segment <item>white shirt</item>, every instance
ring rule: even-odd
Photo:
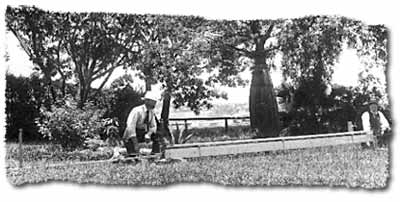
[[[157,129],[157,123],[156,125],[155,115],[153,110],[147,110],[146,106],[143,104],[132,109],[127,119],[127,123],[126,130],[124,134],[124,138],[135,137],[136,137],[136,128],[141,129],[146,129],[145,116],[146,118],[146,112],[149,111],[149,118],[148,118],[150,123],[148,132],[155,133]]]
[[[372,131],[372,129],[370,125],[369,114],[369,112],[367,111],[363,113],[361,117],[362,121],[363,129],[365,131]],[[390,128],[389,124],[387,120],[383,114],[379,111],[378,112],[378,113],[380,120],[382,131],[383,131],[388,128]]]

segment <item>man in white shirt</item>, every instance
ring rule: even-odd
[[[375,137],[379,146],[383,144],[387,144],[388,142],[387,143],[388,138],[384,135],[386,131],[390,130],[390,127],[388,122],[383,113],[378,110],[378,101],[374,99],[371,99],[369,103],[369,110],[363,113],[361,117],[362,120],[363,130],[366,131],[374,137],[375,140]]]
[[[154,112],[154,108],[158,99],[157,100],[157,95],[151,92],[147,92],[144,98],[144,104],[136,107],[132,109],[127,119],[127,126],[124,132],[123,137],[128,156],[134,156],[138,153],[139,149],[138,147],[138,143],[145,142],[150,142],[152,134],[155,134],[157,130],[157,125],[155,116]]]

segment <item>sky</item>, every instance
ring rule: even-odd
[[[114,0],[110,1],[78,0],[57,1],[41,0],[4,0],[0,2],[2,6],[0,17],[4,17],[5,5],[35,5],[44,9],[76,11],[110,11],[129,13],[154,13],[191,15],[198,15],[218,19],[224,18],[233,19],[278,18],[301,17],[307,15],[325,14],[332,15],[342,15],[361,20],[369,24],[384,24],[389,27],[391,36],[390,59],[390,67],[389,72],[391,92],[394,97],[393,117],[400,117],[399,93],[400,89],[400,80],[396,78],[400,73],[400,24],[398,20],[400,16],[398,1],[394,0],[377,1],[373,0],[300,0],[281,0],[277,1],[255,0],[134,0]],[[400,148],[395,146],[400,144],[398,136],[400,132],[395,132],[391,150],[391,178],[387,189],[374,191],[324,188],[315,187],[311,188],[288,187],[262,188],[245,188],[229,187],[201,184],[193,184],[177,185],[153,189],[149,188],[100,186],[88,185],[80,186],[70,183],[55,183],[17,188],[13,187],[8,183],[2,161],[0,175],[2,198],[15,201],[30,201],[34,200],[47,201],[118,201],[123,201],[128,199],[144,201],[152,201],[151,199],[159,201],[172,200],[176,202],[189,200],[194,202],[201,201],[263,201],[267,200],[286,201],[298,201],[305,198],[308,202],[317,201],[337,202],[338,200],[371,202],[382,201],[392,201],[399,197],[400,181],[398,174],[400,170],[399,158],[400,154]],[[0,47],[2,55],[4,51],[4,22],[3,18],[0,22],[0,31],[2,43]],[[0,74],[0,91],[4,93],[5,79],[4,74]],[[1,159],[5,159],[4,144],[1,140],[1,146],[3,150],[0,154]],[[0,96],[0,108],[4,109],[4,97]],[[1,121],[0,126],[4,128],[4,116],[0,113]],[[396,123],[394,131],[400,131]],[[341,69],[346,73],[346,67]],[[0,60],[3,68],[5,64]]]

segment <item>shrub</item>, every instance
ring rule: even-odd
[[[34,121],[34,120],[40,116],[40,107],[48,100],[41,80],[38,76],[34,74],[29,77],[15,76],[11,74],[6,74],[6,90],[5,94],[6,100],[6,133],[5,137],[7,141],[16,141],[18,138],[18,129],[21,128],[24,130],[24,141],[33,141],[42,140],[42,136],[38,133],[38,129]]]
[[[100,110],[89,103],[85,105],[82,109],[77,108],[77,103],[71,99],[67,99],[66,105],[59,107],[52,107],[52,111],[43,111],[44,119],[38,122],[40,132],[52,142],[61,145],[63,149],[72,150],[82,147],[84,144],[85,140],[89,138],[100,139],[100,131],[102,126],[101,119],[104,113],[104,110]]]
[[[101,94],[96,96],[91,96],[90,99],[100,108],[105,108],[104,118],[109,118],[113,119],[118,122],[118,133],[121,138],[126,126],[126,121],[131,109],[139,105],[143,104],[142,98],[145,92],[138,88],[132,87],[133,80],[130,75],[123,75],[112,82],[109,89],[102,90]]]

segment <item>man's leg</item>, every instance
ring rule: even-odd
[[[127,156],[136,156],[138,152],[138,145],[137,138],[135,137],[131,137],[126,140],[124,140],[124,144],[126,148],[127,152]]]
[[[153,133],[151,136],[152,145],[152,149],[151,153],[153,154],[158,153],[160,153],[160,138],[158,133]]]

